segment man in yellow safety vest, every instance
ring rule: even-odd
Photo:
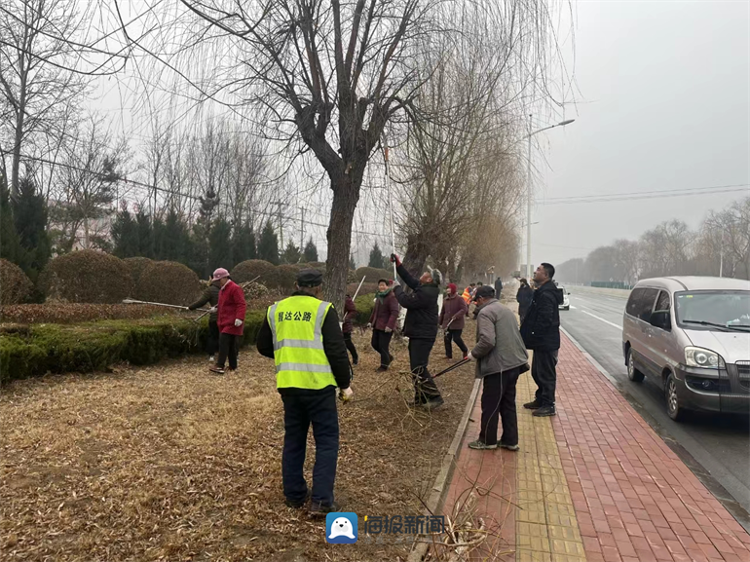
[[[257,339],[257,348],[260,353],[275,360],[277,387],[284,405],[285,434],[282,461],[283,488],[287,507],[302,508],[311,496],[310,515],[323,516],[330,512],[339,510],[333,495],[339,447],[339,430],[335,388],[339,387],[342,400],[351,399],[351,367],[337,313],[331,303],[320,300],[322,293],[322,275],[318,270],[306,269],[298,273],[295,293],[269,307]],[[312,491],[311,494],[303,474],[308,432],[311,423],[316,446]]]

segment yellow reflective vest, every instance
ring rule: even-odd
[[[277,388],[295,388],[317,390],[337,385],[328,360],[325,354],[322,335],[322,326],[331,304],[306,295],[297,295],[285,299],[269,307],[267,315],[273,337],[274,355],[277,377]]]

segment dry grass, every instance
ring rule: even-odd
[[[2,428],[0,478],[0,558],[4,560],[43,561],[248,560],[289,561],[316,560],[404,560],[410,547],[400,544],[372,545],[328,545],[324,539],[324,524],[284,506],[281,488],[282,406],[276,390],[272,363],[251,350],[241,351],[239,372],[221,378],[207,375],[207,359],[190,358],[141,369],[120,366],[113,374],[70,375],[15,382],[2,390],[0,409]],[[362,357],[353,384],[356,400],[340,407],[341,443],[336,492],[344,510],[373,515],[418,514],[452,438],[473,384],[472,366],[463,367],[438,379],[447,405],[431,414],[410,412],[404,403],[411,393],[399,373],[374,373],[379,358],[369,347],[369,334],[353,336]],[[409,368],[406,348],[394,342],[395,370]],[[433,350],[432,372],[447,365],[440,340]],[[465,339],[473,342],[473,331]]]

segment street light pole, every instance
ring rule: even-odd
[[[526,251],[526,276],[527,280],[531,280],[531,218],[532,196],[531,156],[532,150],[532,114],[529,114],[529,125],[527,171],[527,190],[526,237],[527,244]]]
[[[569,119],[553,125],[551,125],[529,133],[528,138],[527,178],[527,215],[526,219],[527,227],[527,236],[526,261],[527,279],[531,279],[532,275],[531,256],[531,219],[532,197],[531,159],[532,149],[532,144],[531,137],[541,132],[554,128],[567,125],[573,123],[576,119]],[[529,114],[529,131],[531,131],[532,121],[532,114]]]

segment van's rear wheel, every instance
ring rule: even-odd
[[[666,397],[668,412],[667,412],[670,418],[675,421],[680,421],[684,416],[684,410],[680,404],[677,392],[677,387],[676,380],[673,374],[670,373],[667,378],[665,387],[666,391]]]
[[[644,374],[638,370],[635,366],[634,361],[632,350],[628,348],[627,357],[627,371],[629,380],[636,382],[642,382],[644,379]]]

